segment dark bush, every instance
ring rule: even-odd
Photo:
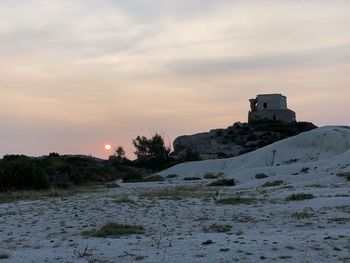
[[[233,179],[220,179],[216,181],[208,184],[208,186],[235,186],[235,180]]]
[[[48,177],[43,171],[37,161],[31,158],[26,157],[22,156],[8,156],[4,158],[1,166],[0,175],[0,188],[3,190],[34,190],[47,189],[50,185]]]

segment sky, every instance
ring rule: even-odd
[[[150,136],[157,132],[163,135],[169,145],[178,135],[191,134],[229,126],[238,121],[246,122],[249,109],[249,99],[263,93],[281,93],[287,96],[289,108],[296,111],[298,121],[311,121],[317,125],[350,125],[350,31],[350,1],[331,0],[249,0],[69,0],[0,0],[0,156],[7,154],[24,154],[35,156],[56,152],[63,154],[89,154],[105,159],[110,153],[104,149],[104,144],[111,144],[113,149],[120,145],[124,147],[129,157],[133,157],[132,139],[139,135]]]

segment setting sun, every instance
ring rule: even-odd
[[[105,144],[105,149],[108,150],[110,150],[112,148],[111,145],[107,144],[106,146]]]

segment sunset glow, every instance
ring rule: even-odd
[[[101,146],[100,138],[108,138],[124,147],[128,156],[133,157],[134,148],[131,141],[139,135],[148,136],[156,132],[164,134],[172,142],[177,136],[227,127],[237,121],[246,122],[249,108],[248,100],[258,94],[271,93],[281,93],[287,96],[290,108],[296,111],[298,120],[311,121],[318,125],[338,124],[349,125],[350,98],[350,1],[286,1],[184,0],[144,1],[86,0],[67,1],[15,0],[11,1],[0,1],[0,59],[0,155],[18,153],[38,156],[49,152],[93,154],[105,158],[105,150]]]
[[[107,150],[111,150],[112,146],[111,148],[111,145],[107,144],[106,146],[105,144],[105,149]]]

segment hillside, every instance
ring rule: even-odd
[[[242,123],[238,122],[224,129],[215,129],[208,132],[200,133],[192,135],[186,135],[178,137],[174,141],[174,154],[179,157],[186,155],[187,152],[198,153],[202,160],[232,157],[256,150],[260,148],[280,140],[317,128],[314,124],[307,122],[286,123],[277,121],[267,120],[260,120],[258,121],[252,121],[248,123]]]
[[[161,173],[163,175],[176,174],[182,176],[202,176],[207,173],[221,173],[230,178],[235,178],[242,186],[251,187],[255,187],[262,183],[271,179],[278,180],[282,180],[286,183],[298,183],[305,184],[326,182],[330,183],[343,180],[335,175],[337,174],[350,172],[350,127],[327,126],[307,132],[298,135],[272,144],[255,151],[237,157],[218,160],[210,160],[181,164],[173,167]],[[263,173],[268,176],[266,179],[258,180],[254,176],[259,173]]]

